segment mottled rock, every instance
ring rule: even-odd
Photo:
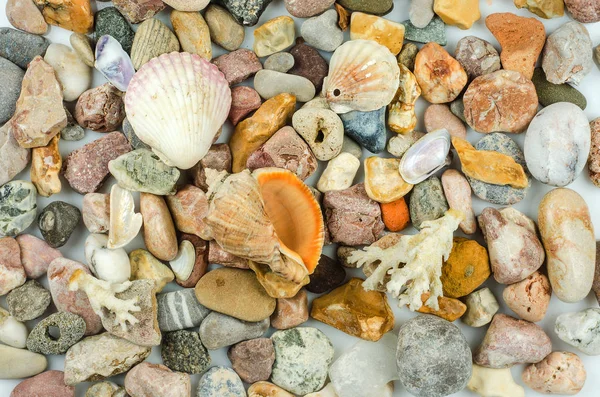
[[[0,240],[0,271],[2,275],[0,279],[0,296],[5,295],[16,288],[24,284],[26,280],[26,277],[24,269],[20,259],[20,248],[16,240],[11,237],[2,237]]]
[[[554,394],[573,395],[579,393],[583,387],[585,383],[587,375],[582,361],[577,355],[569,352],[552,352],[539,363],[530,365],[525,369],[522,375],[523,382],[528,386],[539,393],[548,394]]]
[[[130,265],[131,269],[131,279],[134,280],[147,279],[155,281],[156,293],[161,292],[164,287],[169,283],[174,280],[174,275],[170,268],[157,259],[148,251],[141,249],[136,249],[129,254]]]
[[[161,347],[161,356],[164,364],[169,368],[175,371],[183,372],[193,374],[203,373],[211,364],[211,359],[209,354],[202,342],[198,332],[181,330],[165,334]]]
[[[593,65],[592,43],[587,29],[582,24],[572,21],[564,24],[548,36],[543,52],[542,67],[548,81],[555,84],[570,83],[576,85],[580,83],[585,76],[591,72]]]
[[[203,320],[199,330],[200,337],[204,346],[210,350],[216,350],[226,346],[230,346],[242,341],[260,337],[269,329],[269,318],[258,322],[247,322],[216,312],[212,312]]]
[[[600,187],[600,119],[597,118],[590,122],[591,138],[591,147],[589,156],[588,161],[588,174],[592,182],[595,186]]]
[[[203,375],[200,380],[197,391],[197,397],[219,397],[223,396],[234,397],[245,397],[246,393],[242,382],[237,374],[230,368],[217,366],[212,368]]]
[[[298,18],[306,18],[321,14],[323,12],[329,8],[334,2],[334,0],[285,0],[284,4],[288,12],[292,15]]]
[[[64,380],[64,373],[61,371],[49,370],[19,383],[13,390],[10,395],[10,397],[31,397],[35,396],[56,397],[75,397],[75,387],[65,385]]]
[[[230,85],[234,85],[244,81],[262,69],[262,65],[254,52],[246,49],[239,49],[226,54],[222,55],[214,59],[213,62],[225,76]]]
[[[108,194],[98,193],[88,193],[83,197],[82,214],[83,222],[90,233],[107,233],[109,229],[110,213],[110,197]]]
[[[191,381],[189,375],[177,372],[173,372],[165,366],[158,364],[153,364],[144,362],[137,365],[129,371],[125,377],[125,386],[127,393],[133,397],[191,397]]]
[[[94,36],[96,40],[105,35],[110,35],[119,42],[124,50],[129,54],[131,51],[134,39],[135,33],[126,19],[116,7],[107,7],[98,11],[95,15],[95,25]],[[115,4],[115,6],[122,8],[116,4],[124,2],[122,0],[118,0]],[[137,0],[129,1],[127,2],[133,5]]]
[[[123,16],[125,16],[130,23],[135,24],[142,22],[152,17],[164,9],[165,5],[162,0],[117,0],[113,2],[115,6]]]
[[[361,39],[374,41],[388,48],[393,55],[397,56],[402,48],[403,44],[405,28],[402,24],[380,17],[359,12],[355,12],[351,14],[350,36],[351,40]]]
[[[270,378],[272,366],[275,359],[275,354],[272,341],[268,338],[259,338],[238,343],[231,347],[228,352],[228,357],[232,364],[232,367],[244,382],[251,383],[268,380]]]
[[[403,65],[412,72],[414,69],[415,59],[419,49],[414,43],[404,43],[402,49],[398,55],[398,62]]]
[[[35,280],[30,280],[20,286],[14,289],[6,296],[6,301],[10,314],[19,321],[27,321],[35,319],[42,316],[51,303],[51,293]]]
[[[338,15],[335,9],[329,9],[320,15],[308,19],[302,23],[301,30],[301,35],[308,45],[323,51],[332,52],[336,50],[344,41],[344,36],[342,31],[338,26]]]
[[[119,386],[113,382],[107,381],[96,383],[89,387],[86,392],[85,397],[127,397],[127,393],[124,387]]]
[[[554,331],[561,340],[574,347],[586,354],[591,356],[600,355],[600,309],[594,308],[590,308],[577,312],[565,313],[558,316],[556,320]]]
[[[414,73],[421,88],[423,98],[432,103],[445,103],[453,101],[460,93],[467,83],[467,75],[460,63],[453,58],[438,44],[432,42],[425,45],[419,52],[415,60],[415,71]]]
[[[20,349],[4,345],[0,345],[0,378],[5,379],[15,379],[31,377],[44,371],[47,366],[47,359],[43,355],[31,352],[25,349]]]
[[[79,98],[76,105],[74,116],[80,126],[99,132],[109,132],[116,131],[123,121],[125,117],[124,103],[122,98],[123,94],[110,83],[105,84],[91,89],[84,92]]]
[[[206,238],[206,226],[203,220],[208,211],[208,200],[205,194],[201,189],[191,185],[187,185],[179,190],[177,194],[165,197],[177,230],[181,232],[195,235],[202,238],[204,235]]]
[[[56,248],[60,247],[66,244],[75,229],[81,220],[81,213],[78,208],[68,203],[61,201],[54,201],[44,208],[41,212],[38,219],[38,225],[44,239],[51,247]]]
[[[108,165],[109,170],[121,187],[129,190],[150,193],[156,195],[170,195],[175,193],[176,189],[176,184],[181,174],[177,168],[168,166],[160,160],[158,156],[149,150],[145,149],[137,149],[110,161]]]
[[[338,115],[329,109],[309,108],[304,108],[295,112],[292,119],[292,123],[295,129],[298,133],[309,145],[317,159],[323,161],[329,161],[340,153],[343,144],[344,126]]]
[[[232,103],[229,115],[229,119],[232,123],[235,126],[247,115],[260,107],[262,103],[262,100],[260,96],[253,88],[245,86],[239,86],[231,88],[232,99]]]
[[[419,28],[415,26],[408,20],[401,22],[405,27],[405,40],[408,40],[421,43],[427,43],[432,42],[444,46],[447,44],[447,39],[445,29],[445,24],[439,16],[435,15],[428,25],[423,28]]]
[[[0,56],[15,64],[23,69],[27,69],[27,65],[37,56],[43,56],[50,43],[46,38],[36,35],[6,27],[0,28]]]
[[[473,79],[482,75],[494,72],[501,68],[500,57],[497,51],[489,42],[474,36],[467,36],[459,40],[455,49],[454,56],[458,62],[462,65],[468,75],[469,79]]]
[[[339,4],[348,9],[354,12],[362,12],[372,14],[381,15],[386,14],[392,10],[393,6],[393,0],[375,0],[377,1],[369,0],[340,0]]]
[[[354,111],[340,115],[344,128],[345,133],[370,152],[375,153],[381,153],[385,148],[387,133],[385,121],[386,109],[384,106],[383,108],[369,112]]]
[[[41,11],[47,23],[58,26],[71,31],[79,33],[86,34],[91,31],[93,24],[93,14],[89,0],[33,0]]]
[[[227,10],[214,4],[211,4],[206,8],[204,16],[208,25],[212,42],[229,51],[234,51],[241,47],[245,37],[244,28],[240,25],[237,22]]]
[[[440,180],[434,176],[414,186],[409,205],[410,211],[410,216],[414,227],[420,229],[421,224],[425,221],[435,220],[443,216],[449,208],[445,197],[443,191],[442,185]]]
[[[175,331],[183,329],[195,327],[201,324],[202,321],[211,311],[198,302],[194,293],[194,289],[190,288],[172,292],[161,294],[157,296],[158,315],[158,321],[160,330],[166,332]]]
[[[208,191],[208,185],[206,181],[206,175],[205,170],[210,169],[218,171],[222,171],[231,172],[232,155],[228,144],[224,143],[219,144],[213,144],[205,156],[193,168],[191,172],[192,173],[194,185],[205,191]]]
[[[302,288],[293,298],[278,298],[275,311],[271,317],[271,326],[276,329],[283,330],[295,327],[302,324],[308,320],[309,314],[307,292]]]
[[[553,84],[548,81],[542,68],[538,67],[534,71],[532,81],[536,89],[539,101],[542,106],[548,106],[558,102],[570,102],[578,106],[583,110],[585,110],[587,103],[585,96],[569,84]]]
[[[571,14],[574,19],[582,23],[591,23],[595,22],[600,21],[600,4],[593,1],[581,0],[565,0],[565,4],[568,10]]]
[[[228,10],[236,20],[239,23],[245,26],[253,26],[257,24],[259,19],[266,8],[270,4],[272,0],[249,0],[242,2],[234,0],[219,0]]]
[[[312,82],[317,92],[320,92],[323,85],[323,80],[328,74],[329,67],[327,62],[316,49],[304,43],[302,39],[298,39],[296,45],[289,50],[289,52],[294,58],[294,64],[293,68],[289,70],[290,74],[301,76],[306,78]]]
[[[541,321],[544,317],[549,306],[551,297],[551,287],[548,279],[543,273],[535,272],[524,280],[506,287],[503,292],[503,298],[508,307],[521,318],[527,321],[534,322]]]
[[[491,322],[493,317],[499,309],[499,304],[489,288],[485,287],[466,296],[464,302],[467,307],[465,314],[461,318],[464,323],[472,327],[481,327]]]
[[[46,147],[37,147],[32,149],[31,156],[30,178],[32,182],[36,187],[38,194],[42,196],[47,197],[60,192],[62,185],[59,176],[62,165],[62,158],[60,153],[58,143],[61,136],[55,135]]]
[[[180,45],[178,40],[174,33],[163,23],[159,20],[155,18],[150,18],[139,25],[135,35],[131,49],[131,60],[135,69],[137,70],[151,59],[163,54],[180,50]]]
[[[33,184],[25,181],[16,180],[6,183],[0,187],[0,236],[16,236],[25,230],[35,220],[37,207],[36,200],[36,189]]]
[[[6,4],[6,16],[11,24],[18,29],[32,34],[41,35],[45,34],[48,28],[48,26],[42,14],[33,1],[27,0],[8,0]]]
[[[171,13],[171,21],[176,35],[181,45],[181,49],[185,52],[196,54],[209,61],[212,59],[212,49],[209,28],[205,20],[199,12],[188,12],[173,10]]]
[[[79,316],[75,314],[67,312],[59,312],[46,317],[35,326],[30,333],[27,340],[27,346],[28,350],[38,353],[55,355],[64,353],[84,336],[86,325],[85,321]],[[57,338],[50,334],[51,327],[56,327],[60,336]]]

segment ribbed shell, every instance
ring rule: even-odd
[[[136,134],[142,141],[152,147],[153,151],[167,164],[182,169],[189,169],[204,157],[208,151],[215,136],[226,120],[231,106],[231,91],[224,76],[217,67],[195,54],[183,53],[173,53],[162,55],[149,61],[135,74],[129,85],[125,100],[125,107],[128,119]]]
[[[324,92],[331,109],[337,113],[346,113],[353,110],[364,111],[373,111],[388,105],[393,99],[399,86],[400,70],[396,59],[388,48],[370,40],[354,40],[345,43],[336,50],[332,56],[329,68],[329,74],[324,83]]]

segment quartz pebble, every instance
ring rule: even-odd
[[[204,17],[209,28],[211,40],[216,44],[229,51],[234,51],[241,47],[245,37],[244,28],[238,24],[231,14],[225,9],[214,4],[210,4],[206,9]]]
[[[460,93],[467,83],[467,75],[460,63],[453,58],[438,44],[432,42],[425,45],[418,53],[415,62],[415,71],[414,73],[421,88],[423,98],[432,103],[445,103],[453,101]]]
[[[288,71],[291,74],[301,76],[310,80],[315,87],[317,92],[320,92],[323,84],[324,79],[328,74],[329,67],[327,62],[316,49],[306,44],[300,39],[298,39],[296,45],[289,50],[290,54],[294,57],[294,67]]]
[[[572,21],[564,24],[548,36],[543,52],[542,67],[548,81],[554,84],[570,83],[578,85],[587,74],[592,70],[593,64],[592,43],[588,32],[584,25],[577,22]]]
[[[211,364],[211,359],[207,350],[201,341],[201,338],[198,332],[181,330],[165,334],[161,347],[161,355],[163,363],[169,368],[175,371],[196,374],[204,372]]]
[[[310,18],[303,22],[301,28],[301,35],[308,45],[327,52],[333,52],[343,43],[344,39],[343,32],[338,26],[338,15],[336,11],[332,9],[330,9],[318,16]]]
[[[62,256],[59,250],[51,247],[44,241],[32,235],[26,234],[21,234],[15,238],[19,245],[21,254],[21,261],[28,278],[35,279],[45,274],[46,274],[49,265],[53,260]]]
[[[204,346],[210,350],[216,350],[226,346],[230,346],[242,341],[261,337],[268,329],[270,320],[266,319],[258,322],[247,322],[216,312],[212,312],[203,320],[199,330],[200,337]]]
[[[463,66],[468,76],[471,80],[477,77],[497,71],[501,68],[500,57],[497,51],[489,42],[474,36],[466,36],[459,40],[455,49],[454,56],[459,63]]]
[[[359,159],[349,153],[342,152],[338,155],[329,161],[318,182],[317,187],[320,192],[325,193],[329,191],[335,191],[347,189],[351,186],[361,164]]]
[[[11,24],[18,29],[36,35],[42,35],[46,33],[48,26],[42,14],[33,1],[29,0],[8,0],[6,4],[6,16]]]
[[[75,397],[75,387],[65,385],[64,380],[64,374],[62,371],[52,370],[44,372],[29,379],[24,380],[15,387],[9,397],[30,397],[34,396],[57,397]]]
[[[434,11],[446,24],[459,27],[461,29],[466,30],[471,28],[473,24],[481,18],[481,14],[479,8],[479,0],[464,0],[459,3],[457,3],[451,0],[435,0],[434,5]]]
[[[546,79],[546,75],[542,68],[538,67],[534,71],[532,81],[536,89],[539,101],[542,106],[548,106],[558,102],[570,102],[577,105],[583,110],[585,110],[587,103],[585,96],[569,84],[555,84],[551,83]]]
[[[600,355],[600,309],[594,308],[590,308],[578,312],[564,313],[557,317],[554,330],[557,335],[561,340],[574,347],[586,354],[592,356]]]
[[[403,44],[405,28],[402,24],[380,17],[359,12],[356,12],[351,14],[350,37],[351,40],[361,39],[374,41],[388,48],[393,55],[397,56],[402,48]]]
[[[525,390],[514,381],[510,368],[498,369],[488,368],[473,364],[473,374],[467,386],[468,389],[478,394],[482,397],[525,397]]]
[[[365,177],[365,188],[367,193],[370,198],[380,203],[389,203],[397,200],[403,197],[412,190],[413,185],[405,181],[400,174],[398,170],[401,161],[397,159],[387,159],[373,156],[366,159],[364,163]]]
[[[231,88],[232,102],[230,112],[228,117],[231,122],[235,126],[246,116],[250,113],[258,109],[262,104],[262,100],[260,96],[253,88],[245,86],[239,86]]]
[[[537,322],[543,319],[549,306],[551,297],[551,289],[549,281],[547,277],[539,272],[535,272],[524,280],[506,287],[503,292],[503,298],[508,307],[522,319],[532,322]]]
[[[114,7],[107,7],[98,11],[95,15],[95,28],[94,35],[97,41],[104,35],[109,35],[118,41],[126,53],[130,55],[135,35],[135,33],[124,16],[120,13],[118,9]],[[133,3],[130,0],[129,3]]]
[[[173,372],[163,365],[144,362],[137,365],[130,370],[125,377],[125,387],[128,394],[133,397],[191,397],[191,380],[189,375],[178,372]]]
[[[302,288],[293,298],[278,298],[275,311],[271,316],[271,326],[276,329],[283,330],[292,328],[302,324],[307,321],[309,316],[307,292]]]
[[[385,117],[386,115],[386,108],[384,108],[369,112],[353,111],[340,115],[343,125],[345,134],[354,140],[371,153],[381,153],[385,148],[387,136]]]
[[[44,61],[53,67],[57,78],[62,87],[64,100],[69,101],[77,100],[81,94],[89,88],[92,82],[92,69],[82,61],[75,51],[65,45],[53,43],[47,48]]]
[[[16,379],[29,377],[42,373],[47,367],[47,359],[43,355],[31,352],[25,349],[20,349],[4,345],[0,345],[0,379]]]
[[[161,331],[168,332],[199,326],[204,319],[211,311],[199,303],[195,296],[194,289],[189,288],[157,295],[158,319],[159,326]]]
[[[465,215],[465,219],[460,224],[461,230],[466,234],[472,234],[476,232],[477,224],[473,210],[472,205],[471,188],[466,178],[459,171],[450,169],[444,172],[441,179],[445,197],[448,203],[449,207],[461,211]]]
[[[27,346],[28,350],[38,353],[55,355],[64,353],[84,336],[86,325],[85,321],[79,316],[75,314],[67,312],[59,312],[46,317],[35,326],[30,333],[27,340]],[[60,336],[57,339],[50,334],[50,327],[57,327]]]
[[[405,39],[411,41],[422,43],[428,43],[432,42],[444,46],[447,44],[447,39],[445,31],[446,26],[442,19],[439,16],[435,15],[428,25],[423,28],[417,28],[408,20],[401,23],[405,26]]]
[[[19,234],[29,227],[31,223],[35,220],[37,207],[36,200],[36,189],[33,184],[25,181],[17,180],[6,183],[0,187],[0,222],[0,236],[15,236]],[[18,209],[17,213],[13,212]]]
[[[294,20],[288,16],[279,16],[268,21],[254,30],[254,43],[253,47],[254,51],[258,57],[265,57],[284,50],[293,44],[295,37],[295,33]]]
[[[587,376],[583,363],[577,355],[569,352],[552,352],[539,363],[530,365],[525,369],[522,375],[523,382],[529,387],[540,393],[547,394],[573,395],[579,393],[584,386]]]
[[[25,73],[22,69],[8,60],[0,57],[0,78],[5,83],[2,91],[0,94],[0,124],[5,122],[11,118],[15,111],[17,101],[20,95],[21,89],[21,84]],[[8,131],[7,127],[3,127],[2,131]],[[2,158],[4,159],[5,154],[3,153]]]
[[[3,344],[18,348],[25,348],[28,334],[29,332],[25,324],[17,320],[7,311],[4,308],[0,307],[0,340]]]
[[[290,53],[286,52],[282,52],[271,55],[267,58],[264,64],[264,68],[270,70],[277,71],[283,73],[287,73],[294,65],[294,57]]]
[[[113,2],[118,11],[132,24],[137,24],[151,18],[165,8],[165,3],[161,0],[117,0]]]
[[[309,108],[297,110],[293,115],[292,124],[297,132],[309,145],[317,159],[322,161],[326,161],[330,160],[339,154],[343,145],[344,125],[338,116],[332,111],[327,109]]]
[[[254,79],[254,87],[263,99],[270,99],[282,93],[288,93],[296,96],[298,102],[306,102],[315,97],[315,88],[311,81],[303,77],[266,69],[258,71]]]
[[[447,105],[438,105],[434,104],[429,106],[425,112],[424,117],[425,127],[428,133],[443,129],[445,129],[449,132],[451,136],[454,136],[465,139],[466,135],[466,129],[462,121],[458,117],[454,116]]]
[[[209,61],[212,59],[212,49],[209,28],[205,20],[199,12],[187,12],[172,10],[170,18],[176,35],[180,43],[182,51],[195,54]]]
[[[493,319],[491,324],[487,331],[484,339],[473,355],[473,363],[490,368],[508,368],[516,364],[525,363],[535,363],[540,361],[552,352],[552,344],[549,338],[541,327],[529,322],[521,320],[517,320],[509,316],[502,314],[496,314]]]
[[[595,2],[591,2],[584,0],[565,0],[565,4],[572,17],[576,20],[582,23],[591,23],[595,22],[600,21],[600,4]]]
[[[270,378],[272,366],[275,359],[275,354],[272,341],[268,338],[258,338],[238,343],[232,346],[229,350],[227,355],[232,364],[232,367],[244,382],[251,384],[260,381],[264,381]]]
[[[409,206],[410,210],[410,216],[414,227],[420,229],[422,223],[426,221],[431,221],[442,217],[449,208],[443,190],[441,182],[437,177],[434,176],[416,185],[413,189]]]
[[[174,33],[163,23],[159,20],[155,18],[150,18],[139,25],[135,35],[131,49],[131,60],[135,69],[138,70],[151,59],[163,54],[167,54],[176,51],[180,51],[180,45],[178,40]]]
[[[149,279],[155,281],[155,288],[157,293],[162,291],[167,284],[174,280],[175,277],[170,268],[157,259],[148,251],[141,249],[136,249],[129,254],[129,258],[131,271],[131,280]]]
[[[110,195],[101,193],[88,193],[84,195],[82,209],[82,216],[84,224],[90,233],[107,233],[109,229],[110,219]]]
[[[410,21],[415,27],[420,28],[425,28],[431,21],[435,14],[434,13],[433,8],[434,0],[412,0],[410,6],[409,11],[409,15]]]
[[[84,92],[79,98],[76,105],[74,116],[80,126],[99,132],[109,132],[116,131],[123,121],[125,117],[125,110],[121,92],[110,83],[93,88]]]
[[[61,201],[54,201],[43,209],[38,219],[38,225],[44,239],[51,247],[56,248],[60,247],[66,244],[70,237],[81,220],[81,213],[78,208],[68,203]]]
[[[2,277],[0,280],[0,296],[5,295],[16,288],[24,284],[26,280],[26,276],[20,257],[20,248],[16,240],[11,237],[2,237],[0,240],[0,270]]]
[[[465,314],[460,318],[464,323],[472,327],[481,327],[491,322],[493,317],[499,309],[499,304],[489,288],[485,287],[466,296],[464,300],[467,307]]]
[[[242,382],[236,372],[230,368],[217,366],[210,369],[201,377],[197,392],[197,397],[219,397],[223,396],[234,397],[245,397],[246,393]]]
[[[6,302],[10,313],[17,321],[27,321],[35,319],[42,316],[51,303],[51,293],[35,280],[29,280],[22,285],[12,290],[6,297]]]
[[[37,56],[43,56],[50,43],[46,38],[36,35],[6,27],[0,28],[0,56],[17,65],[22,69],[27,69],[28,64]]]

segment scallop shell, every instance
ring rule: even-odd
[[[319,261],[324,241],[324,225],[320,207],[308,187],[290,171],[277,168],[262,168],[252,174],[247,170],[231,175],[222,172],[210,185],[208,193],[209,199],[209,209],[204,221],[210,230],[212,237],[226,251],[232,254],[258,263],[267,264],[275,274],[296,283],[302,283],[307,275],[313,272]],[[214,179],[208,174],[208,179]]]
[[[451,146],[451,140],[449,132],[445,129],[441,129],[425,135],[411,146],[402,157],[399,167],[400,174],[405,181],[413,185],[422,182],[448,164],[448,157]]]
[[[125,100],[125,107],[128,119],[136,134],[142,141],[152,147],[153,151],[167,164],[182,169],[189,169],[201,160],[207,153],[215,136],[224,123],[228,116],[231,104],[231,91],[225,77],[214,65],[195,54],[175,53],[165,54],[151,60],[140,68],[129,84]]]
[[[396,59],[387,47],[370,40],[354,40],[345,43],[336,50],[332,56],[329,68],[329,74],[324,83],[323,92],[332,110],[338,113],[346,113],[354,110],[361,111],[374,111],[390,104],[399,88],[400,69]]]
[[[107,248],[111,249],[115,249],[123,247],[133,240],[138,234],[141,228],[143,221],[142,215],[134,211],[135,207],[133,197],[130,191],[122,188],[116,184],[112,186],[110,196],[110,225]]]
[[[196,259],[196,253],[194,245],[190,241],[186,240],[182,240],[179,246],[179,249],[177,255],[173,260],[169,262],[171,269],[176,276],[177,280],[184,281],[188,280],[194,268],[195,263]]]
[[[131,273],[131,267],[129,257],[124,249],[120,248],[112,250],[107,248],[108,236],[104,234],[90,234],[85,241],[84,251],[86,260],[91,271],[94,275],[100,279],[114,283],[121,283],[129,280]]]

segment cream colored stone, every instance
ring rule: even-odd
[[[295,35],[295,29],[294,20],[288,16],[280,16],[270,20],[254,30],[254,51],[258,57],[265,57],[284,50],[289,47],[294,43]]]
[[[474,364],[472,376],[467,386],[467,388],[483,397],[525,397],[525,391],[520,385],[516,384],[512,376],[510,368],[499,369],[487,368]]]
[[[348,188],[351,186],[360,166],[360,160],[350,153],[343,152],[329,161],[327,167],[319,179],[317,186],[318,190],[324,193],[330,191],[343,190]]]
[[[156,293],[161,292],[168,283],[174,280],[174,274],[167,266],[155,258],[152,254],[145,250],[141,249],[136,249],[129,254],[129,258],[131,267],[131,280],[150,279],[155,281]]]
[[[179,40],[182,50],[191,53],[196,54],[209,61],[212,59],[212,49],[209,28],[205,20],[199,12],[184,12],[175,10],[171,12],[171,21],[176,35]]]

